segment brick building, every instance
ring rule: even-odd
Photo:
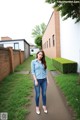
[[[59,16],[59,12],[58,12],[55,10],[54,10],[51,16],[46,29],[42,39],[42,47],[45,52],[46,55],[51,58],[58,57],[60,57],[60,25]]]
[[[78,66],[77,70],[80,74],[80,22],[76,23],[75,24],[76,19],[69,18],[64,21],[63,22],[63,18],[61,16],[60,12],[59,12],[55,10],[54,10],[51,16],[46,29],[42,39],[42,43],[43,49],[45,52],[46,56],[48,56],[50,58],[60,57],[64,58],[77,62]]]

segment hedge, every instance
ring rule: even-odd
[[[60,72],[65,73],[76,73],[77,71],[77,62],[72,61],[64,58],[53,58],[55,59],[51,59],[53,60],[53,64]]]

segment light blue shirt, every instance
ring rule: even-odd
[[[40,62],[39,63],[38,59],[34,59],[36,60],[32,60],[31,65],[31,73],[36,76],[37,79],[42,79],[47,77],[47,69],[44,69],[44,65]]]

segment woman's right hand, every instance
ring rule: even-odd
[[[39,81],[35,80],[35,86],[38,86],[38,82]]]

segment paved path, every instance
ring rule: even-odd
[[[49,84],[47,90],[47,104],[48,114],[45,114],[43,111],[42,107],[42,103],[41,96],[40,97],[40,108],[41,114],[39,115],[38,116],[35,112],[35,101],[33,96],[32,100],[32,104],[29,109],[30,109],[31,112],[30,113],[27,117],[26,120],[72,120],[72,116],[71,116],[69,111],[66,106],[62,96],[59,91],[57,87],[56,86],[55,81],[54,83],[53,77],[50,71],[48,74],[50,83]],[[34,90],[33,93],[34,95]]]

